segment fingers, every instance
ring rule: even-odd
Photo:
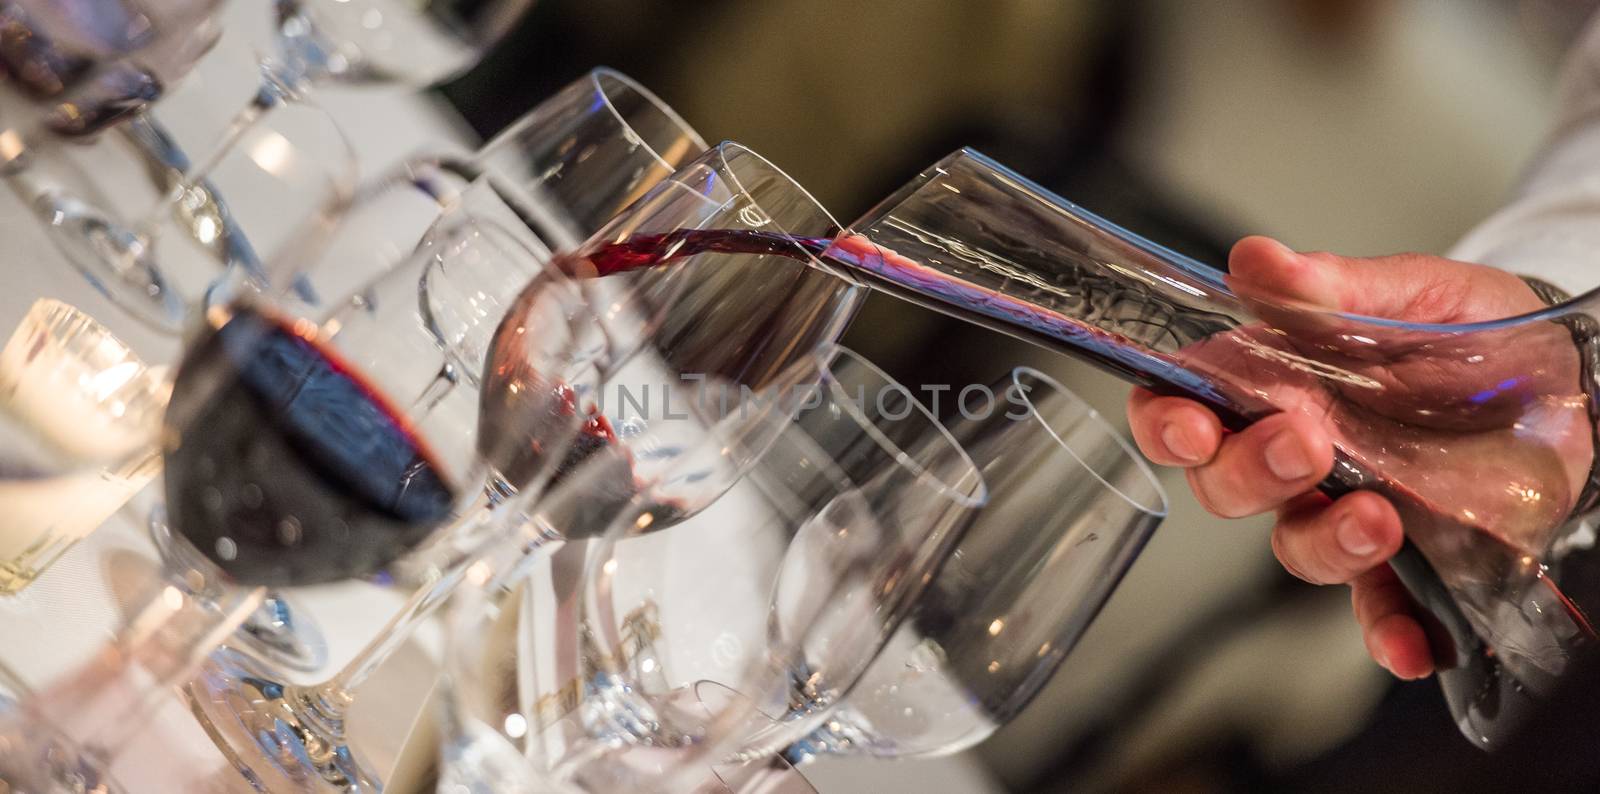
[[[1176,397],[1161,397],[1143,389],[1134,389],[1129,398],[1128,411],[1133,438],[1144,454],[1156,464],[1181,467],[1195,466],[1210,460],[1216,453],[1222,437],[1222,428],[1216,416],[1197,402]]]
[[[1263,419],[1242,432],[1223,439],[1221,423],[1209,410],[1191,400],[1159,396],[1137,388],[1129,398],[1128,410],[1133,437],[1143,453],[1158,464],[1188,468],[1189,483],[1204,507],[1221,517],[1236,518],[1270,511],[1299,495],[1313,489],[1332,469],[1333,447],[1320,423],[1310,417],[1285,413]]]
[[[1225,439],[1208,463],[1188,470],[1189,484],[1203,506],[1215,514],[1227,518],[1239,518],[1273,510],[1294,498],[1313,489],[1332,470],[1333,448],[1326,432],[1316,420],[1300,414],[1281,413],[1268,417]]]
[[[1421,678],[1432,674],[1434,667],[1429,644],[1424,630],[1415,617],[1417,606],[1395,574],[1387,565],[1372,568],[1352,582],[1352,604],[1369,652],[1375,661],[1398,677],[1409,680]]]
[[[1371,657],[1395,675],[1408,680],[1425,677],[1433,672],[1432,652],[1421,624],[1416,620],[1417,606],[1392,570],[1384,563],[1402,545],[1402,522],[1393,507],[1381,496],[1368,492],[1356,492],[1332,501],[1318,494],[1309,494],[1293,501],[1281,512],[1271,540],[1280,563],[1293,574],[1313,584],[1351,583],[1353,609]]]
[[[1273,550],[1286,570],[1311,583],[1322,585],[1352,582],[1383,563],[1399,549],[1402,541],[1401,520],[1392,506],[1381,496],[1368,492],[1355,492],[1332,501],[1318,494],[1307,495],[1292,502],[1282,510],[1272,536]]]

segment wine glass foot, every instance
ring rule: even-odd
[[[300,673],[314,673],[322,669],[328,662],[328,646],[323,634],[306,612],[280,592],[267,593],[262,603],[244,622],[229,641],[229,645],[264,662],[274,669]],[[175,538],[167,524],[164,506],[154,507],[148,519],[148,533],[162,560],[179,569],[195,565],[188,558],[199,553],[190,545]]]
[[[382,792],[380,780],[362,764],[343,736],[343,714],[328,713],[314,698],[314,692],[273,680],[260,661],[225,647],[214,652],[185,690],[194,716],[241,775],[266,790],[323,791],[357,794]]]

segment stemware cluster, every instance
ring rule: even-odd
[[[443,609],[448,636],[430,729],[413,731],[412,752],[437,754],[432,777],[451,791],[806,791],[791,765],[828,752],[910,757],[956,751],[982,739],[1021,708],[1055,670],[1166,511],[1160,486],[1118,434],[1049,375],[1021,367],[989,387],[986,409],[939,416],[872,362],[837,344],[867,290],[843,254],[872,245],[848,231],[783,171],[739,143],[708,144],[656,96],[612,70],[589,73],[472,154],[421,155],[364,183],[355,177],[353,148],[307,90],[326,81],[428,83],[464,68],[515,21],[527,3],[276,2],[264,83],[198,158],[186,154],[161,101],[186,72],[207,68],[218,4],[154,0],[3,4],[5,100],[31,113],[0,114],[12,213],[38,256],[5,265],[23,275],[0,299],[0,444],[0,593],[21,591],[137,494],[158,556],[121,631],[86,662],[31,687],[8,673],[0,706],[0,789],[31,792],[114,791],[136,734],[176,698],[219,751],[227,789],[381,791],[388,773],[347,726],[374,673]],[[331,675],[316,587],[351,582],[397,591],[404,603]],[[56,145],[63,135],[92,136],[85,152]],[[95,162],[134,162],[118,180]]]

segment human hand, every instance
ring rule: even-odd
[[[1128,406],[1135,441],[1153,462],[1186,468],[1190,486],[1203,506],[1219,516],[1234,518],[1275,511],[1272,547],[1286,570],[1311,583],[1351,585],[1354,610],[1372,657],[1400,678],[1420,678],[1433,672],[1434,662],[1413,601],[1385,562],[1402,543],[1402,515],[1383,496],[1363,490],[1332,500],[1315,490],[1334,465],[1334,445],[1407,486],[1466,526],[1481,526],[1517,548],[1539,550],[1581,492],[1593,454],[1575,347],[1566,328],[1554,323],[1525,324],[1502,331],[1454,335],[1371,330],[1326,314],[1278,308],[1286,301],[1345,313],[1428,324],[1453,324],[1506,318],[1542,308],[1544,304],[1522,280],[1504,271],[1430,256],[1406,255],[1367,259],[1296,253],[1274,241],[1256,236],[1237,243],[1230,257],[1229,284],[1265,321],[1200,341],[1177,354],[1184,364],[1253,391],[1282,411],[1228,436],[1216,416],[1198,402],[1135,389]]]

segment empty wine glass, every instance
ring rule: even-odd
[[[275,4],[273,10],[280,63],[274,64],[278,80],[293,85],[329,80],[350,83],[396,83],[424,87],[465,72],[522,19],[534,0],[491,0],[487,2],[464,2],[460,0],[425,0],[421,2],[398,2],[394,0],[292,0]]]
[[[412,159],[385,182],[411,184],[438,197],[442,205],[460,200],[480,212],[505,214],[508,226],[513,218],[528,231],[528,246],[546,252],[572,251],[634,201],[706,149],[704,141],[684,120],[647,90],[618,72],[597,68],[537,106],[464,161],[437,157]],[[438,389],[460,378],[476,379],[482,358],[481,344],[440,371]],[[452,350],[463,348],[448,326],[452,318],[440,316],[440,341]],[[508,304],[520,283],[511,285],[513,292],[488,292],[488,300]],[[486,285],[474,282],[471,289],[483,293]],[[462,179],[470,180],[470,191],[459,186]]]
[[[493,44],[512,29],[531,5],[531,0],[490,0],[481,3],[456,0],[279,0],[270,6],[273,55],[261,58],[262,82],[248,103],[234,117],[207,154],[198,158],[197,175],[209,172],[209,163],[268,113],[284,104],[304,101],[315,86],[325,83],[398,83],[423,87],[464,71],[477,62]],[[145,156],[158,165],[166,159],[161,148],[146,149]]]
[[[519,790],[555,779],[582,790],[677,790],[707,776],[723,752],[786,713],[795,677],[823,688],[853,678],[872,656],[903,595],[919,587],[920,574],[983,498],[982,480],[961,449],[926,411],[906,410],[909,393],[885,396],[888,412],[859,404],[853,394],[865,381],[840,382],[841,368],[862,372],[854,353],[824,352],[822,384],[783,395],[753,393],[767,412],[734,413],[699,445],[702,454],[720,458],[729,447],[757,450],[738,483],[668,532],[657,531],[660,516],[680,514],[672,489],[644,482],[635,499],[610,518],[610,529],[586,548],[582,643],[556,635],[558,605],[539,569],[484,565],[452,611],[445,754],[452,781],[475,791]],[[614,476],[603,467],[584,467],[568,480],[577,495],[607,486]],[[562,682],[560,655],[584,652],[571,683]]]
[[[990,488],[990,499],[958,541],[914,605],[909,616],[854,689],[817,730],[785,750],[790,761],[801,762],[822,754],[865,754],[903,759],[958,752],[980,742],[1023,709],[1059,668],[1166,513],[1165,493],[1144,461],[1092,408],[1048,375],[1022,366],[982,393],[949,426],[966,447]]]
[[[45,190],[56,210],[47,215],[55,241],[72,263],[129,311],[153,326],[175,332],[191,322],[208,289],[228,267],[270,286],[276,269],[295,272],[304,267],[299,260],[318,249],[351,199],[356,184],[356,156],[344,133],[326,112],[311,104],[284,108],[237,137],[201,174],[183,174],[171,169],[155,182],[120,172],[138,166],[128,157],[130,140],[119,136],[75,155],[83,172],[105,175],[119,185],[140,187],[100,193],[92,203]]]
[[[514,208],[554,204],[563,216],[587,235],[595,231],[663,179],[708,148],[703,138],[680,116],[654,94],[624,74],[608,68],[596,68],[546,100],[487,142],[472,158],[468,167],[487,176]]]

